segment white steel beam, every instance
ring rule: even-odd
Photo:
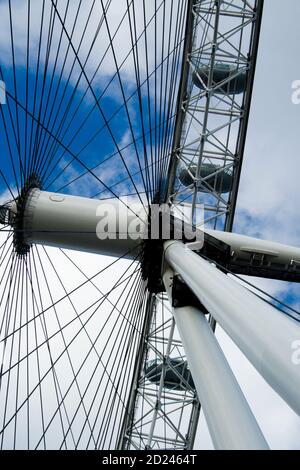
[[[173,309],[176,324],[182,339],[183,344],[201,405],[207,422],[214,446],[218,450],[261,450],[268,449],[267,443],[225,357],[204,314],[192,305]],[[172,287],[174,272],[168,268],[164,274],[164,282],[171,304],[172,302]]]
[[[292,360],[295,342],[300,340],[300,324],[284,315],[223,273],[214,266],[186,247],[180,242],[165,242],[165,259],[170,265],[182,278],[220,325],[227,333],[274,390],[300,415],[300,367]]]
[[[234,233],[205,229],[205,232],[211,235],[215,238],[222,241],[230,246],[232,251],[232,257],[237,257],[247,259],[249,259],[252,254],[264,255],[268,260],[271,265],[274,260],[275,263],[279,263],[284,267],[285,265],[290,266],[294,264],[299,265],[300,263],[300,248],[272,241],[259,239]]]

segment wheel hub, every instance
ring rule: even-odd
[[[24,185],[15,201],[0,207],[0,223],[3,225],[10,225],[13,230],[13,246],[18,257],[26,257],[30,250],[31,245],[26,242],[25,231],[25,211],[29,195],[33,189],[41,189],[41,182],[39,178],[36,174],[31,174],[24,183]]]

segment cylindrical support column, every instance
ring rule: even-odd
[[[32,189],[27,197],[26,203],[22,217],[23,236],[24,242],[28,244],[35,243],[70,249],[115,256],[123,256],[126,252],[128,258],[136,257],[138,246],[140,245],[147,216],[137,205],[132,210],[127,205],[116,198],[103,201],[99,200],[54,193]],[[135,228],[140,224],[140,232]]]
[[[300,338],[300,324],[281,313],[223,273],[214,266],[186,247],[180,242],[165,242],[165,258],[171,266],[182,278],[216,320],[275,391],[300,415],[300,367],[293,359],[295,344]]]
[[[268,446],[252,412],[214,335],[203,313],[194,307],[187,306],[173,309],[175,320],[181,337],[193,378],[215,448],[219,450],[239,450],[268,449]],[[171,303],[172,300],[172,281],[174,274],[171,269],[167,269],[164,275],[164,283]]]

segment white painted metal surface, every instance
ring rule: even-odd
[[[147,219],[147,215],[141,204],[130,205],[127,201],[120,202],[115,198],[102,201],[93,199],[47,192],[34,189],[29,196],[26,206],[24,217],[25,240],[29,243],[34,243],[86,251],[115,256],[119,256],[139,245],[143,234],[136,231],[137,224],[144,229]],[[242,235],[212,230],[204,230],[209,234],[231,246],[233,256],[240,258],[248,259],[254,254],[264,255],[268,260],[288,266],[292,264],[300,265],[300,249],[295,247]],[[109,225],[105,227],[106,232],[102,238],[104,223],[100,223],[106,219]],[[128,257],[134,257],[134,250]],[[14,211],[13,205],[10,210]]]
[[[293,361],[294,345],[300,338],[300,324],[287,317],[265,302],[223,273],[214,266],[187,248],[180,242],[165,242],[165,256],[166,260],[176,272],[180,274],[185,281],[203,304],[275,391],[300,415],[300,367]]]
[[[243,394],[208,322],[202,312],[191,306],[173,309],[175,319],[184,347],[197,391],[214,445],[217,450],[241,450],[268,449],[268,445]],[[164,283],[171,303],[172,301],[172,280],[174,273],[171,269],[167,269],[164,275]]]
[[[133,258],[141,241],[141,237],[136,231],[136,224],[140,223],[143,227],[143,216],[140,205],[138,214],[135,208],[129,209],[125,203],[119,202],[116,198],[103,201],[98,200],[42,191],[34,189],[27,200],[24,218],[25,242],[30,243],[43,244],[57,247],[115,256],[123,256],[126,252],[128,258]],[[135,240],[133,234],[138,235]]]
[[[246,259],[252,254],[257,254],[264,255],[272,261],[283,264],[289,265],[294,263],[299,264],[300,262],[300,248],[295,247],[271,241],[267,240],[263,240],[239,234],[205,229],[205,232],[222,241],[231,246],[233,256]]]

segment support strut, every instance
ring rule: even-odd
[[[226,275],[210,263],[191,251],[179,241],[165,242],[165,258],[168,263],[183,279],[198,298],[259,372],[276,392],[300,415],[300,373],[299,366],[292,360],[294,351],[293,346],[300,337],[300,327],[299,323],[289,318]]]

